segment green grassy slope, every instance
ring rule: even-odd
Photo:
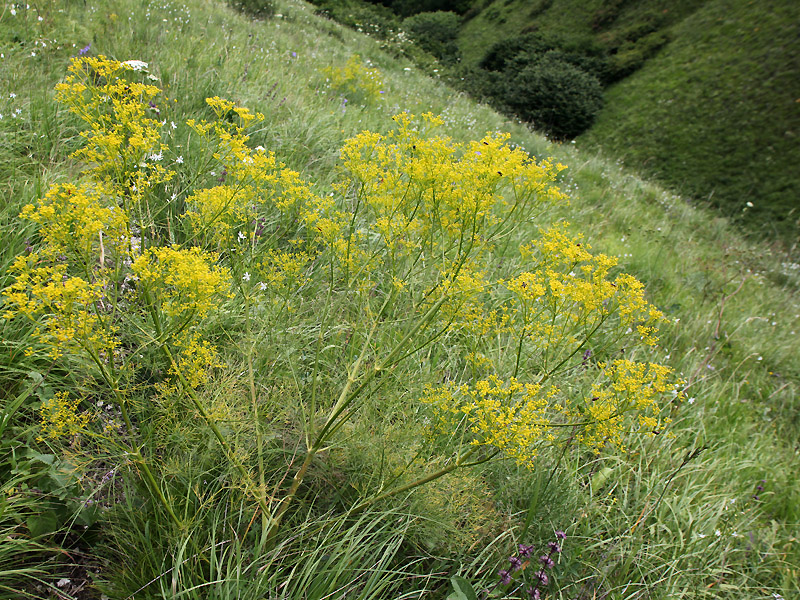
[[[800,163],[800,88],[797,77],[800,72],[800,12],[795,2],[710,2],[673,29],[674,41],[638,72],[608,91],[606,107],[585,139],[663,181],[688,196],[710,202],[769,237],[777,235],[796,241],[800,216],[800,180],[795,166]]]
[[[643,64],[641,69],[606,91],[606,105],[594,127],[582,139],[616,157],[622,157],[630,166],[656,178],[677,191],[698,201],[707,201],[766,239],[777,236],[791,244],[797,240],[800,181],[795,171],[800,158],[800,89],[797,84],[800,69],[800,10],[795,2],[784,0],[765,2],[702,0],[675,2],[629,2],[556,0],[545,2],[492,2],[465,25],[459,40],[466,62],[474,64],[498,36],[511,36],[531,29],[555,35],[571,45],[598,44],[608,49],[619,64]]]
[[[297,0],[279,0],[276,19],[253,23],[213,0],[60,0],[41,11],[0,12],[0,271],[0,285],[8,284],[7,266],[36,238],[17,217],[22,206],[41,197],[51,183],[72,181],[78,169],[68,154],[81,145],[79,122],[53,102],[53,86],[64,77],[69,58],[91,41],[91,53],[147,61],[166,93],[158,118],[176,123],[172,153],[189,156],[188,118],[210,118],[204,99],[217,94],[266,114],[249,143],[265,146],[326,194],[337,177],[338,151],[346,139],[364,130],[388,131],[394,114],[404,110],[442,114],[447,134],[460,141],[479,139],[487,131],[510,131],[511,141],[538,157],[551,156],[569,166],[560,180],[572,203],[523,225],[533,237],[537,228],[564,218],[597,250],[619,257],[621,266],[645,282],[649,298],[668,315],[657,355],[686,379],[691,402],[670,406],[671,430],[652,437],[630,437],[627,453],[591,456],[576,450],[567,453],[545,495],[537,498],[558,458],[543,452],[539,469],[532,473],[511,464],[471,473],[469,485],[437,488],[437,495],[401,503],[397,510],[413,514],[417,545],[402,546],[410,564],[379,563],[387,573],[399,573],[395,597],[446,597],[453,573],[493,586],[527,513],[532,518],[531,543],[544,542],[554,529],[567,529],[570,536],[551,591],[552,597],[685,598],[792,598],[800,594],[800,491],[796,484],[800,422],[800,355],[795,350],[800,332],[800,268],[798,258],[743,239],[725,219],[698,207],[579,145],[556,145],[417,72],[410,63],[385,53],[377,42],[314,15],[311,6]],[[106,559],[97,578],[120,597],[171,597],[171,587],[182,585],[187,598],[206,592],[206,565],[236,560],[233,553],[218,562],[202,531],[203,521],[170,546],[144,514],[139,521],[101,522],[106,551],[82,545],[81,556],[95,551]],[[375,440],[404,441],[417,430],[399,431],[414,419],[403,381],[389,381],[383,392],[386,404],[366,410],[343,435],[303,496],[309,513],[359,485],[377,464]],[[291,401],[297,373],[284,374],[285,381],[270,381],[272,353],[301,358],[315,340],[313,321],[273,345],[270,323],[256,322],[262,333],[264,386],[281,421],[297,417]],[[328,86],[322,68],[343,65],[354,52],[371,61],[386,79],[384,100],[371,108],[344,100]],[[23,355],[24,337],[4,319],[0,323],[0,399],[21,384],[29,371],[42,372],[63,386],[80,374],[49,369],[49,361]],[[283,559],[310,577],[331,557],[327,549],[312,564],[305,558],[327,540],[310,525],[297,555]],[[257,555],[253,568],[231,584],[228,597],[272,597],[290,588],[247,589],[253,571],[269,570]],[[467,489],[478,489],[487,515],[450,515],[445,506]],[[203,489],[207,467],[181,464],[176,479],[187,478],[187,489]],[[0,568],[16,559],[18,532],[0,539]],[[13,425],[35,433],[36,412],[28,406]],[[201,554],[197,580],[182,564]],[[243,395],[220,382],[216,395]],[[472,524],[490,521],[485,531],[467,531]],[[295,469],[293,447],[286,449],[286,463]],[[6,432],[3,449],[19,443]],[[357,457],[337,464],[333,454]],[[225,597],[221,587],[203,597]],[[48,452],[29,435],[31,447]],[[306,590],[297,589],[292,597],[304,599]],[[21,497],[3,487],[4,498]],[[146,513],[133,503],[131,513]],[[356,558],[370,565],[371,555]]]

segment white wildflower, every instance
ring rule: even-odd
[[[147,70],[149,66],[146,62],[139,60],[127,60],[121,64],[135,71],[142,71]]]

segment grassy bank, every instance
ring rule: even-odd
[[[549,541],[560,545],[546,590],[549,597],[791,598],[799,592],[798,505],[798,359],[793,350],[800,329],[797,258],[743,240],[728,223],[575,144],[555,145],[420,74],[370,39],[318,17],[302,2],[279,2],[272,20],[252,23],[218,2],[63,1],[38,10],[7,5],[0,17],[0,80],[1,226],[0,280],[4,289],[19,279],[18,257],[31,257],[59,270],[63,256],[88,256],[82,277],[101,280],[107,267],[139,278],[117,294],[109,286],[88,312],[118,328],[121,345],[90,354],[65,337],[62,357],[35,330],[53,322],[58,303],[32,321],[16,316],[2,320],[3,502],[0,570],[9,595],[88,598],[213,597],[447,597],[466,581],[484,597],[523,597]],[[619,259],[609,277],[631,272],[666,316],[656,348],[646,348],[632,332],[603,329],[577,350],[566,339],[564,371],[551,381],[569,401],[592,403],[591,386],[603,379],[597,362],[626,358],[668,364],[683,381],[684,399],[662,398],[660,423],[628,421],[617,444],[585,446],[562,429],[532,442],[534,464],[499,459],[522,445],[502,448],[452,422],[449,435],[430,438],[435,405],[421,401],[449,382],[470,386],[494,373],[534,383],[552,359],[526,337],[510,338],[507,329],[477,330],[481,307],[514,306],[509,280],[544,263],[538,249],[520,257],[517,246],[543,239],[538,230],[566,220],[575,242]],[[370,176],[339,156],[347,141],[365,130],[389,135],[402,111],[443,116],[438,132],[456,144],[483,140],[486,132],[507,131],[514,147],[567,166],[555,180],[570,201],[536,204],[464,246],[451,241],[449,228],[423,227],[415,235],[439,249],[414,262],[404,254],[418,238],[398,234],[389,250],[374,249],[386,230],[362,212],[378,192],[394,199],[395,189]],[[128,178],[144,170],[153,183],[157,164],[176,173],[147,188],[70,153],[84,146],[86,125],[52,91],[78,54],[147,62],[147,68],[124,76],[161,89],[142,114],[164,145],[124,164]],[[95,232],[84,249],[67,246],[48,256],[47,227],[18,215],[28,203],[38,206],[52,184],[92,183],[107,176],[117,210],[141,197],[130,215],[129,247],[118,250]],[[182,312],[156,272],[169,255],[136,269],[124,262],[173,245],[213,252],[218,260],[194,265],[211,277],[227,271],[231,286]],[[255,195],[225,206],[224,212],[292,197],[302,209],[203,222],[198,193],[235,182]],[[246,154],[217,158],[225,147],[196,129],[202,118],[235,136],[241,114],[205,100],[216,95],[263,115],[246,130]],[[64,392],[80,399],[72,425],[85,413],[91,424],[49,439],[44,409]],[[444,198],[475,163],[451,164],[442,153],[426,175]],[[437,144],[420,121],[397,155],[403,165]],[[513,576],[527,586],[500,585],[519,544],[534,545],[532,565]],[[190,330],[216,349],[173,364],[161,350],[180,353]],[[356,88],[333,88],[330,68],[344,68],[354,53],[360,55]],[[347,234],[347,253],[323,237],[328,218]],[[511,203],[509,173],[500,173],[493,193]],[[468,263],[474,285],[445,274]],[[245,157],[264,162],[259,173],[239,171]],[[363,163],[395,173],[377,152]],[[267,151],[294,173],[267,166]],[[299,264],[275,266],[280,251]],[[407,222],[433,214],[410,210]],[[3,314],[17,302],[5,294]],[[411,484],[445,471],[428,485]]]
[[[564,47],[605,49],[614,70],[631,74],[606,90],[605,107],[583,141],[616,157],[646,176],[653,177],[678,193],[718,209],[753,235],[791,245],[797,242],[797,182],[792,166],[798,161],[796,138],[800,118],[795,83],[799,66],[797,48],[797,9],[792,2],[749,3],[745,2],[531,2],[497,2],[475,5],[482,9],[464,25],[458,40],[466,63],[475,65],[497,39],[499,30],[509,37],[532,30],[562,40]]]

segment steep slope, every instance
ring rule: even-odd
[[[800,203],[800,179],[795,168],[800,161],[800,85],[797,78],[800,71],[800,10],[795,2],[710,2],[674,28],[674,41],[636,73],[608,91],[606,107],[591,131],[584,138],[692,198],[710,200],[714,206],[769,235],[779,235],[796,240]]]
[[[319,195],[349,209],[350,191],[331,185],[341,179],[340,148],[363,131],[388,132],[397,126],[392,117],[403,110],[443,115],[442,134],[467,143],[489,132],[508,131],[513,145],[568,166],[558,179],[572,204],[546,210],[520,223],[531,240],[541,227],[568,220],[570,231],[644,282],[648,298],[666,313],[660,346],[651,353],[686,379],[686,402],[669,401],[663,410],[673,421],[668,430],[628,436],[626,452],[586,453],[573,444],[561,454],[545,447],[534,472],[513,463],[494,462],[381,505],[388,522],[366,513],[339,536],[328,514],[349,507],[355,495],[383,484],[373,473],[394,470],[394,452],[419,444],[417,424],[422,415],[406,384],[435,368],[447,382],[458,372],[445,366],[452,349],[443,343],[424,349],[407,370],[385,369],[378,394],[341,433],[298,492],[303,508],[293,512],[291,544],[265,553],[253,541],[257,512],[235,513],[240,492],[207,433],[195,433],[195,412],[164,398],[151,405],[136,398],[136,410],[159,409],[159,418],[139,420],[147,436],[166,435],[170,442],[152,446],[153,464],[165,469],[160,482],[184,510],[190,527],[173,527],[165,516],[149,509],[143,486],[119,487],[118,478],[136,467],[109,468],[111,457],[99,456],[79,484],[64,488],[64,472],[44,469],[45,461],[79,450],[77,437],[51,449],[35,438],[40,416],[33,397],[2,433],[0,468],[9,473],[9,455],[26,453],[39,461],[31,475],[54,473],[23,490],[8,479],[1,488],[4,507],[24,499],[43,513],[49,491],[85,507],[95,502],[102,510],[88,532],[69,512],[64,527],[76,534],[51,538],[60,555],[93,562],[85,593],[113,597],[243,597],[321,598],[353,593],[362,598],[445,598],[451,591],[452,574],[499,593],[498,574],[520,543],[544,545],[557,529],[570,534],[553,573],[549,597],[746,598],[797,597],[800,556],[796,525],[800,517],[797,441],[800,428],[800,355],[793,351],[800,331],[800,266],[797,259],[743,239],[726,221],[576,144],[557,145],[428,77],[369,38],[320,18],[301,0],[278,0],[274,19],[251,22],[216,0],[55,0],[40,13],[16,3],[0,19],[0,199],[0,285],[15,279],[10,265],[42,245],[34,227],[18,216],[27,203],[37,203],[52,183],[74,182],[81,165],[69,154],[85,143],[79,119],[53,100],[53,86],[64,78],[70,57],[79,53],[145,62],[163,94],[146,110],[160,124],[169,148],[148,157],[148,162],[169,165],[178,175],[152,194],[157,216],[185,210],[197,182],[216,187],[227,174],[210,166],[210,151],[187,121],[217,118],[205,98],[220,95],[264,114],[247,141],[248,148],[265,147],[312,184]],[[297,423],[303,418],[300,390],[315,381],[314,347],[321,348],[317,303],[322,294],[292,294],[292,313],[308,319],[296,325],[259,295],[252,313],[228,301],[207,322],[229,360],[203,394],[244,411],[252,402],[241,376],[249,370],[238,354],[238,337],[252,326],[243,348],[256,349],[257,404],[269,425],[265,436],[275,495],[286,493],[304,452]],[[93,391],[80,368],[63,368],[37,353],[26,326],[0,318],[0,398],[13,399],[40,376],[50,388]],[[327,378],[351,374],[339,360],[358,353],[353,329],[377,313],[348,314],[349,297],[343,296],[331,315],[335,335],[320,366],[322,403],[336,398]],[[344,67],[353,62],[379,71],[383,84],[375,101],[334,88],[327,69]],[[30,540],[23,517],[0,540],[0,573]],[[41,561],[51,574],[53,594],[78,596],[75,570]],[[252,444],[251,421],[232,411],[224,426],[242,427],[241,444]],[[264,291],[246,270],[235,278],[258,294]],[[376,303],[375,289],[364,288],[360,296]],[[382,522],[401,523],[386,535]],[[392,343],[398,336],[384,335],[377,343]],[[625,347],[625,358],[645,359]],[[575,371],[587,370],[577,353]]]
[[[685,0],[680,2],[607,0],[576,2],[572,0],[543,0],[535,3],[511,2],[476,3],[459,39],[465,62],[475,65],[489,46],[501,36],[508,37],[532,30],[561,39],[565,46],[604,48],[616,72],[629,75],[606,91],[606,104],[594,127],[581,139],[696,201],[706,201],[757,234],[769,238],[778,236],[790,244],[797,240],[800,183],[795,170],[800,158],[800,88],[797,83],[800,70],[800,11],[796,2],[789,0],[750,2],[743,0]]]

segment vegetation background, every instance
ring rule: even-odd
[[[568,0],[483,0],[455,4],[422,1],[370,3],[353,0],[320,0],[317,4],[343,22],[352,24],[366,20],[382,24],[374,34],[386,36],[390,30],[411,30],[401,18],[418,12],[429,17],[447,14],[457,22],[446,32],[440,26],[434,35],[440,47],[426,49],[442,62],[436,75],[447,73],[451,83],[558,138],[579,136],[577,142],[603,152],[695,202],[714,207],[760,238],[794,245],[797,241],[798,183],[792,168],[799,160],[800,90],[796,85],[800,62],[797,40],[800,11],[792,1],[753,2],[745,0],[688,0],[684,1]],[[573,128],[553,129],[547,115],[533,109],[544,101],[529,89],[510,91],[521,80],[518,66],[499,82],[489,73],[504,70],[496,61],[498,51],[511,59],[521,51],[550,54],[550,60],[558,58],[561,72],[576,66],[597,79],[604,88],[602,108],[589,108],[590,119]],[[586,89],[586,82],[564,75],[548,103],[559,105],[565,88]],[[541,76],[531,88],[542,91]],[[383,9],[373,16],[371,7]]]
[[[649,299],[667,314],[657,355],[685,379],[686,402],[671,404],[668,431],[627,437],[625,453],[608,449],[596,455],[569,445],[562,454],[542,452],[534,472],[503,461],[466,471],[349,517],[344,509],[369,485],[366,476],[418,433],[407,423],[409,399],[395,380],[374,406],[365,408],[303,484],[289,537],[266,554],[249,535],[252,506],[207,434],[198,434],[192,411],[168,412],[143,427],[161,445],[148,447],[180,512],[181,528],[153,503],[140,470],[123,461],[118,469],[109,456],[86,465],[74,463],[77,440],[41,441],[41,409],[61,390],[86,391],[85,365],[30,352],[32,327],[4,317],[0,339],[1,440],[0,587],[5,597],[102,598],[440,597],[520,597],[526,590],[498,585],[520,543],[544,553],[558,530],[567,532],[547,589],[548,596],[567,598],[791,598],[800,594],[798,399],[799,265],[792,246],[792,207],[781,203],[797,198],[796,96],[791,88],[797,49],[793,3],[670,3],[670,11],[635,3],[538,3],[530,18],[556,23],[581,46],[656,18],[654,31],[620,44],[617,51],[647,56],[639,70],[605,89],[605,106],[594,127],[574,144],[554,142],[444,84],[444,63],[401,40],[387,41],[392,16],[361,23],[362,33],[320,16],[310,4],[285,0],[256,6],[256,17],[212,0],[59,0],[43,5],[5,2],[0,13],[0,236],[0,288],[12,285],[11,264],[43,243],[32,225],[18,217],[24,206],[41,200],[53,183],[75,182],[83,166],[69,155],[83,145],[80,120],[54,101],[54,86],[65,77],[70,58],[79,54],[145,61],[165,93],[156,117],[176,127],[174,162],[194,148],[185,120],[214,117],[205,99],[219,95],[265,115],[248,142],[265,147],[326,194],[340,175],[340,147],[363,130],[388,132],[398,112],[442,114],[445,132],[456,141],[480,140],[487,131],[508,131],[515,147],[568,165],[557,181],[571,199],[569,207],[554,207],[520,226],[534,235],[537,227],[565,220],[597,250],[619,258],[620,266],[644,282]],[[515,1],[484,6],[458,32],[462,62],[473,66],[493,40],[488,23],[524,24]],[[285,370],[258,385],[282,431],[292,431],[301,419],[282,388],[303,375]],[[334,89],[325,69],[344,68],[355,54],[384,81],[381,97],[371,101],[367,82],[354,91]],[[677,194],[675,189],[717,201],[744,227],[773,222],[788,242],[780,247],[747,239],[727,218]],[[279,438],[269,459],[283,490],[296,469],[293,453]],[[212,316],[210,327],[222,341],[242,331],[242,305]],[[300,328],[269,347],[302,359],[308,349]],[[598,146],[672,185],[667,190],[592,150]],[[212,398],[248,397],[234,382],[221,377],[208,391]],[[268,340],[271,323],[255,319],[252,334]],[[759,50],[761,79],[755,79],[749,43]],[[266,373],[275,351],[260,356]],[[743,94],[754,89],[776,89],[776,94]],[[232,372],[246,372],[246,364],[233,362]]]

